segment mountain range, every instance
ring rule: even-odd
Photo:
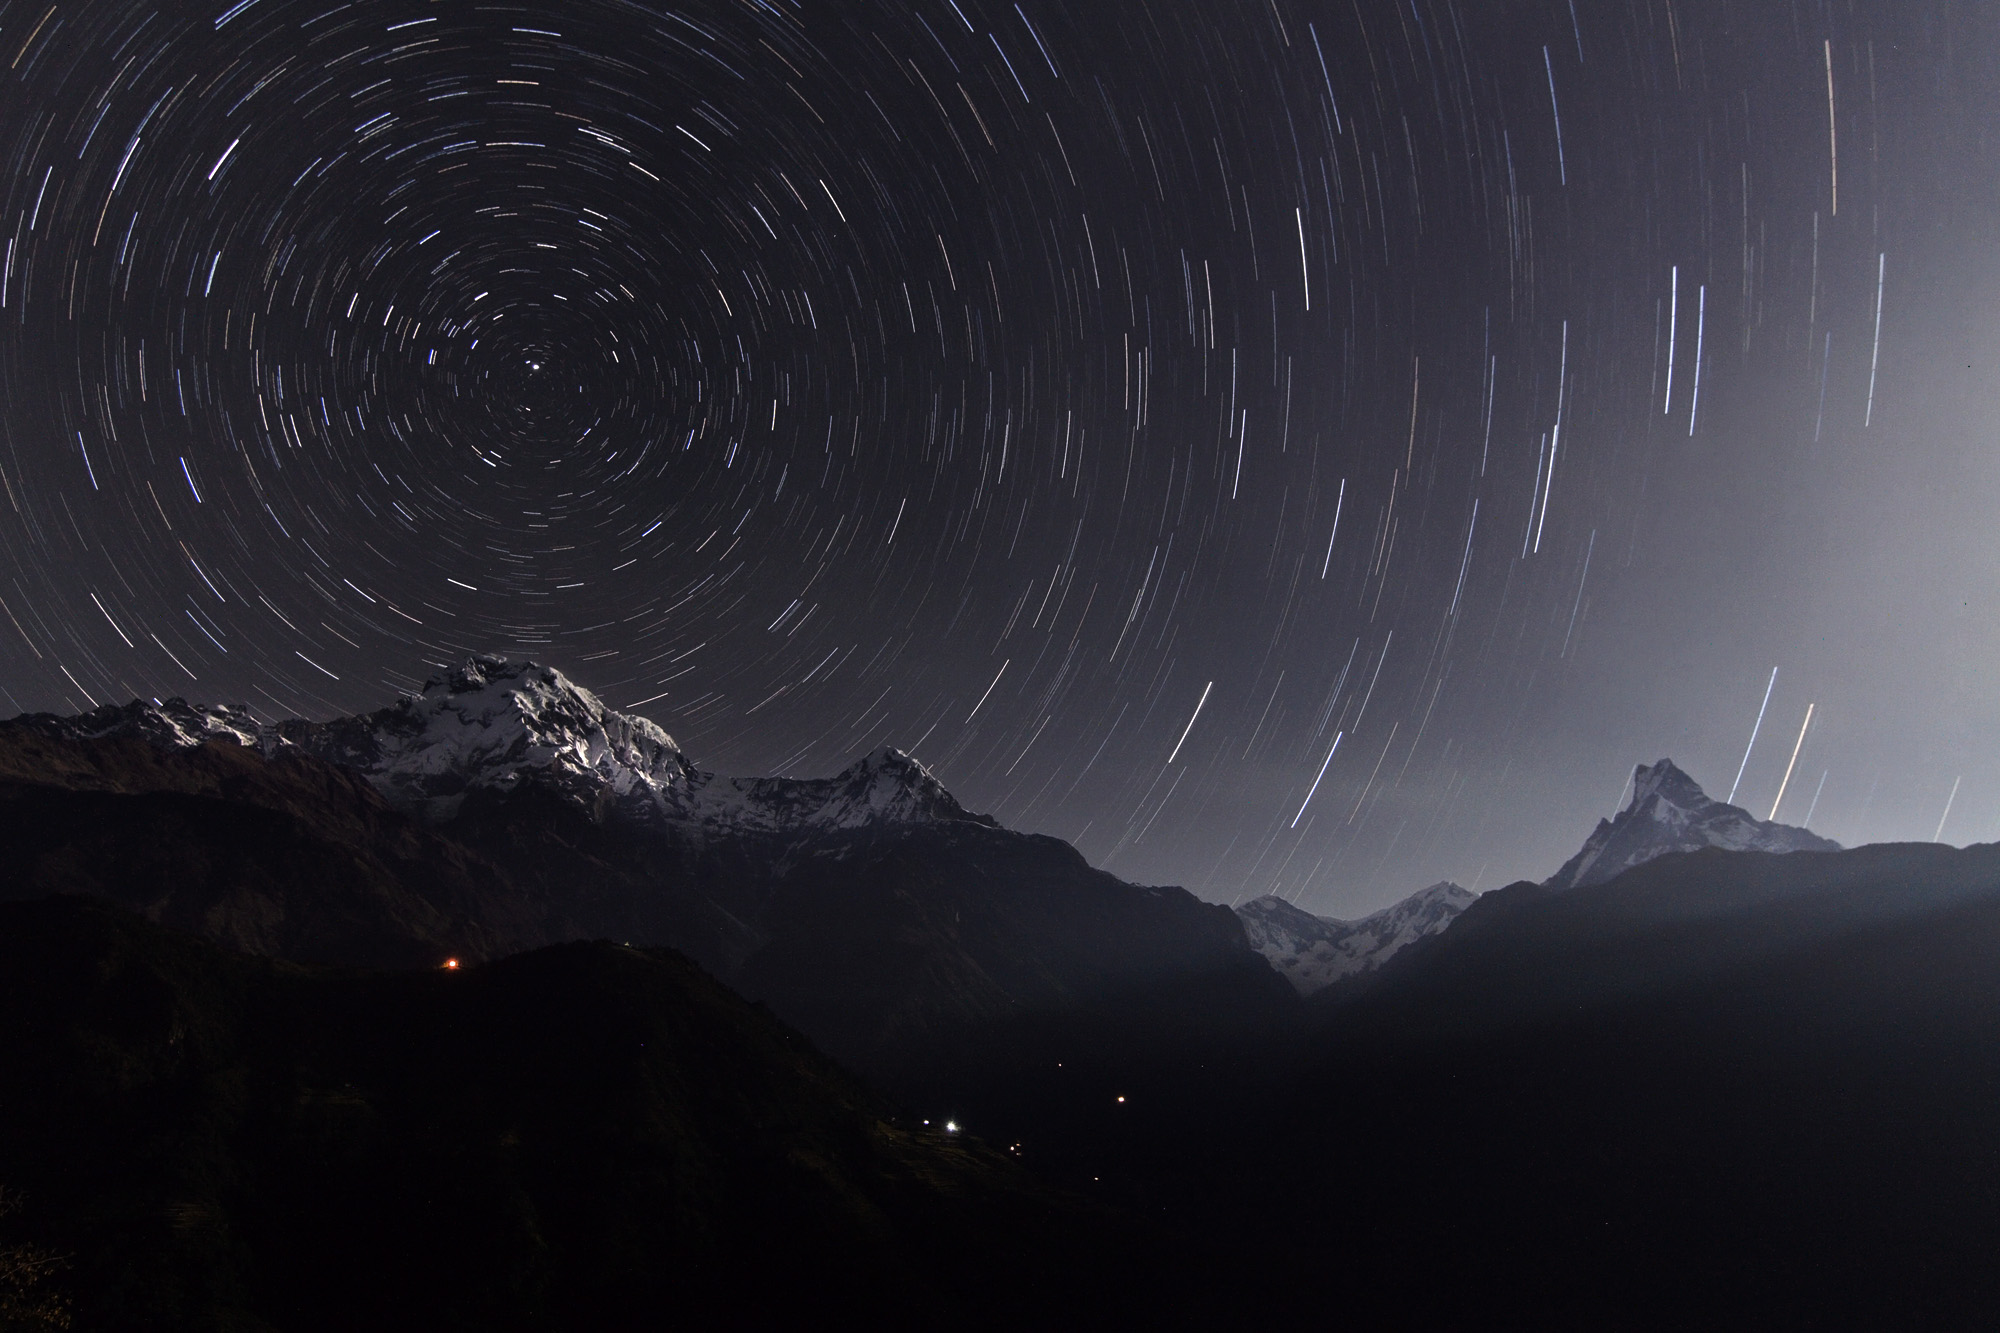
[[[258,722],[244,706],[135,701],[70,717],[30,715],[0,726],[0,775],[27,782],[39,777],[101,791],[261,792],[260,801],[300,811],[310,804],[367,804],[352,788],[331,799],[340,782],[300,761],[315,760],[362,779],[388,808],[424,828],[448,831],[473,849],[504,853],[477,868],[484,900],[475,915],[490,940],[466,934],[455,950],[479,958],[618,924],[595,919],[609,903],[541,903],[544,912],[574,908],[579,919],[535,921],[493,908],[525,864],[504,828],[527,812],[589,823],[603,843],[646,843],[647,875],[678,890],[652,909],[678,918],[656,924],[627,908],[628,928],[668,935],[720,972],[734,972],[771,939],[769,883],[814,858],[850,859],[868,848],[924,832],[1002,830],[991,817],[969,813],[919,762],[885,746],[829,779],[727,778],[697,768],[657,723],[616,711],[553,668],[474,657],[390,708],[324,722]],[[1576,855],[1545,883],[1560,889],[1601,882],[1659,855],[1705,847],[1783,852],[1837,850],[1838,843],[1713,800],[1668,759],[1635,769],[1630,802],[1614,819],[1601,821]],[[1405,945],[1445,928],[1474,896],[1445,881],[1357,921],[1312,916],[1273,896],[1237,908],[1248,942],[1303,993],[1375,968]],[[72,742],[102,757],[89,777],[36,745],[36,738]],[[230,782],[195,770],[232,765],[223,755],[232,743],[266,761],[256,781],[244,765]],[[314,793],[275,797],[274,788],[303,781]],[[117,742],[142,741],[160,757],[144,759]]]
[[[315,1329],[393,1320],[392,1310],[483,1326],[811,1317],[824,1307],[883,1324],[995,1326],[1246,1319],[1245,1272],[1319,1272],[1367,1326],[1699,1326],[1980,1321],[2000,1304],[1984,1258],[2000,1240],[2000,1165],[1991,1164],[2000,865],[1992,848],[1839,847],[1713,799],[1667,759],[1635,769],[1631,799],[1553,876],[1480,894],[1443,882],[1357,921],[1319,917],[1272,896],[1230,909],[1093,870],[1073,848],[968,811],[909,755],[878,749],[829,779],[729,778],[700,769],[658,725],[617,712],[551,668],[474,658],[386,710],[327,722],[258,722],[246,710],[168,700],[0,724],[0,1184],[28,1201],[0,1223],[0,1254],[75,1254],[82,1311],[109,1328],[200,1322]],[[825,1307],[747,1293],[774,1264],[830,1295]]]
[[[532,789],[560,795],[604,822],[676,829],[687,835],[793,837],[952,820],[994,825],[989,817],[968,814],[919,764],[887,746],[830,779],[729,779],[696,769],[667,732],[646,718],[616,712],[556,669],[477,656],[427,682],[419,695],[373,713],[316,723],[297,719],[261,724],[241,705],[195,706],[180,698],[107,707],[71,717],[32,714],[14,724],[73,741],[132,736],[164,749],[192,749],[213,740],[232,741],[270,758],[303,755],[358,773],[392,806],[429,824],[449,824],[474,804]]]
[[[1668,758],[1635,768],[1628,805],[1611,820],[1601,820],[1579,851],[1544,884],[1551,889],[1568,889],[1606,882],[1625,871],[1662,856],[1711,848],[1778,853],[1838,851],[1839,844],[1797,827],[1758,820],[1739,807],[1715,801]],[[1360,919],[1348,920],[1313,915],[1276,896],[1263,896],[1237,908],[1249,941],[1302,995],[1312,995],[1339,981],[1370,974],[1405,947],[1442,932],[1478,897],[1447,880]]]
[[[243,706],[136,701],[70,717],[31,714],[0,725],[0,780],[16,816],[0,828],[0,855],[19,868],[11,892],[96,891],[163,922],[258,953],[310,962],[405,966],[455,957],[472,962],[571,939],[606,938],[681,948],[722,979],[773,1006],[837,1054],[893,1084],[969,1039],[1015,1042],[1040,1014],[1093,1005],[1114,1010],[1136,989],[1157,1009],[1164,988],[1200,1027],[1265,1022],[1283,1007],[1272,971],[1302,996],[1372,972],[1409,945],[1444,931],[1476,896],[1446,881],[1356,921],[1316,916],[1268,895],[1226,913],[1178,889],[1132,886],[1091,868],[1061,841],[1013,832],[965,808],[914,758],[885,746],[828,779],[731,778],[698,768],[657,723],[618,712],[553,668],[477,656],[427,682],[419,694],[372,713],[323,721],[260,722]],[[1705,847],[1768,851],[1833,850],[1838,844],[1712,800],[1666,759],[1635,769],[1630,803],[1546,883],[1557,890],[1597,883],[1661,855]]]
[[[1278,896],[1264,896],[1236,908],[1250,943],[1303,995],[1311,995],[1336,982],[1373,971],[1408,944],[1442,931],[1478,896],[1446,880],[1376,912],[1354,921],[1311,915]]]
[[[1606,881],[1566,889],[1524,882],[1483,894],[1444,932],[1400,952],[1361,987],[1312,1010],[1302,1072],[1230,1169],[1272,1187],[1232,1223],[1268,1216],[1314,1218],[1315,1247],[1409,1298],[1384,1321],[1395,1327],[1736,1328],[1972,1328],[1990,1325],[2000,1301],[1991,1248],[2000,1241],[2000,1099],[2000,848],[1902,844],[1809,854],[1705,849],[1662,855]]]
[[[1203,1032],[1271,1021],[1291,995],[1248,945],[1235,915],[1177,888],[1134,886],[1089,866],[1066,842],[1012,831],[965,809],[920,765],[896,749],[879,749],[830,779],[729,779],[697,768],[655,723],[616,712],[553,668],[477,657],[429,681],[419,695],[374,713],[322,722],[257,723],[244,708],[141,701],[67,718],[38,714],[0,725],[0,784],[15,816],[0,822],[0,857],[18,868],[8,896],[94,891],[163,923],[265,954],[305,962],[390,966],[489,959],[568,940],[597,938],[677,948],[853,1065],[907,1096],[947,1098],[934,1071],[970,1063],[988,1075],[1038,1048],[1037,1026],[1048,1013],[1098,1013],[1107,1062],[1126,1064],[1145,1046],[1118,1036],[1139,994],[1148,1025],[1168,1010]]]
[[[0,1178],[24,1209],[35,1249],[0,1233],[0,1326],[103,1328],[636,1328],[668,1323],[744,1328],[820,1322],[833,1309],[876,1328],[1009,1327],[1096,1302],[1183,1246],[1144,1221],[1048,1186],[1005,1149],[903,1115],[781,1023],[676,953],[595,942],[551,946],[478,968],[370,972],[301,968],[218,948],[77,894],[0,907]],[[9,1277],[25,1252],[75,1294],[73,1312]]]

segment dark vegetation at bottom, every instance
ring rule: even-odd
[[[735,997],[677,954],[597,943],[558,946],[460,972],[370,974],[309,970],[228,953],[86,899],[66,897],[0,906],[0,1175],[27,1203],[19,1224],[48,1250],[70,1256],[63,1282],[82,1328],[503,1328],[766,1327],[781,1319],[917,1327],[1004,1327],[1104,1317],[1133,1298],[1133,1275],[1190,1251],[1037,1180],[992,1147],[894,1120],[881,1101],[766,1012]]]
[[[926,1327],[1787,1328],[1991,1328],[2000,1303],[2000,848],[1891,847],[1832,854],[1670,856],[1602,885],[1555,894],[1524,885],[1496,892],[1378,976],[1283,1014],[1201,1003],[1198,983],[1150,1000],[1142,986],[1062,1012],[972,1022],[948,1040],[872,1045],[864,1072],[914,1117],[956,1115],[982,1140],[927,1131],[676,955],[601,944],[558,946],[451,975],[316,972],[235,956],[73,899],[0,907],[0,1180],[26,1194],[21,1234],[65,1254],[80,1326],[433,1327],[767,1326],[774,1321]]]
[[[1022,1139],[1033,1163],[1059,1181],[1167,1228],[1217,1258],[1234,1327],[1310,1319],[1365,1328],[1992,1328],[2000,1313],[2000,849],[1921,846],[1790,856],[1711,852],[1664,858],[1608,884],[1556,894],[1525,884],[1489,895],[1453,927],[1364,983],[1315,997],[1302,1023],[1244,1029],[1225,1042],[1098,1013],[1016,1028],[955,1069],[936,1056],[876,1076],[907,1087],[944,1069],[973,1125]]]

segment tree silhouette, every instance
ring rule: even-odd
[[[54,1276],[67,1266],[66,1258],[31,1243],[0,1244],[0,1333],[39,1333],[70,1328],[72,1323],[68,1299],[54,1285]],[[17,1193],[0,1186],[0,1221],[19,1211],[22,1200]]]

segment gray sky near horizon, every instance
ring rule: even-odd
[[[0,309],[0,705],[66,712],[143,695],[246,701],[265,716],[366,711],[471,651],[537,658],[670,729],[699,764],[730,773],[828,773],[884,741],[912,750],[969,806],[1072,841],[1114,873],[1228,900],[1276,891],[1329,915],[1355,916],[1444,877],[1478,888],[1550,874],[1615,805],[1632,765],[1670,756],[1716,796],[1798,823],[1845,842],[2000,839],[2000,548],[2000,15],[1967,5],[1318,3],[1242,0],[1059,6],[1046,0],[497,7],[269,0],[174,13],[88,0],[43,23],[17,0],[0,10],[0,219],[8,236]]]

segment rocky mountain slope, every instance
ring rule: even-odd
[[[1060,1194],[1025,1174],[1004,1151],[893,1116],[879,1099],[798,1036],[673,953],[580,942],[455,971],[360,974],[296,968],[225,951],[75,895],[0,906],[0,1179],[25,1205],[13,1224],[65,1260],[53,1280],[75,1300],[78,1328],[501,1328],[766,1327],[797,1322],[895,1328],[1028,1326],[1130,1294],[1126,1266],[1159,1267],[1149,1226]]]
[[[235,710],[167,704],[0,725],[0,898],[67,890],[115,898],[189,931],[279,958],[371,945],[401,973],[346,976],[224,954],[71,900],[0,906],[0,1179],[31,1196],[18,1237],[95,1263],[87,1290],[167,1325],[192,1308],[288,1327],[426,1323],[630,1326],[696,1300],[762,1300],[784,1290],[913,1292],[925,1320],[1036,1327],[1035,1299],[1081,1326],[1160,1325],[1159,1311],[1068,1305],[1039,1210],[1060,1206],[869,1110],[823,1061],[675,956],[634,945],[686,942],[702,966],[925,1115],[946,1112],[1055,1177],[1180,1229],[1193,1250],[1105,1264],[1096,1290],[1188,1313],[1162,1283],[1195,1273],[1223,1300],[1206,1327],[1244,1320],[1243,1273],[1313,1271],[1365,1327],[1984,1327],[2000,1304],[2000,1164],[2000,849],[1908,846],[1846,850],[1711,800],[1668,762],[1639,769],[1633,802],[1547,884],[1518,883],[1476,898],[1443,884],[1362,922],[1332,923],[1267,900],[1237,913],[1093,871],[1072,848],[967,814],[910,761],[883,751],[831,780],[735,780],[704,774],[668,738],[541,669],[475,661],[406,703],[360,719],[261,726]],[[430,965],[448,945],[480,957],[591,937],[446,975]],[[1297,979],[1368,964],[1368,985],[1328,986],[1301,1004]],[[1089,1270],[1108,1234],[1067,1230],[1053,1242]],[[268,1318],[268,1292],[304,1293]]]
[[[391,808],[361,776],[291,752],[271,760],[231,739],[203,739],[200,731],[170,733],[171,745],[140,732],[71,740],[35,726],[0,722],[0,900],[75,892],[105,898],[167,925],[253,953],[308,962],[387,967],[426,966],[453,955],[470,960],[510,953],[575,928],[543,896],[495,860]]]
[[[811,836],[949,819],[991,824],[990,818],[967,813],[915,760],[887,746],[828,779],[738,779],[696,769],[665,730],[647,719],[617,712],[554,668],[477,656],[427,682],[420,695],[372,713],[317,722],[296,719],[261,725],[241,706],[195,706],[181,699],[110,706],[69,718],[39,715],[16,720],[48,735],[78,740],[133,736],[163,748],[189,748],[213,739],[233,740],[271,757],[298,752],[359,773],[393,806],[430,823],[449,823],[471,799],[502,797],[531,786],[560,794],[600,818],[721,835]]]
[[[620,714],[552,668],[480,658],[429,681],[419,697],[355,718],[259,724],[240,708],[140,702],[69,718],[35,716],[0,725],[0,778],[9,747],[21,756],[1,797],[52,815],[11,822],[35,851],[4,897],[74,889],[104,894],[162,920],[277,957],[384,964],[490,957],[567,940],[596,938],[678,948],[851,1063],[908,1096],[948,1098],[938,1069],[1040,1061],[1052,1016],[1098,1013],[1101,1055],[1114,1064],[1161,1033],[1274,1022],[1292,996],[1246,942],[1237,917],[1180,889],[1135,886],[1093,869],[1064,842],[1016,833],[965,809],[920,765],[895,749],[879,749],[829,779],[728,778],[697,768],[657,724]],[[145,808],[146,832],[122,831],[118,812]],[[343,903],[339,938],[321,920],[327,903]],[[338,819],[307,794],[315,785],[331,794]],[[232,802],[260,807],[236,831]],[[379,928],[371,954],[360,924],[372,913]],[[90,845],[96,823],[113,830],[105,851]],[[134,862],[149,841],[161,854]]]
[[[1313,1069],[1243,1175],[1274,1185],[1253,1216],[1291,1215],[1314,1233],[1314,1253],[1339,1254],[1404,1300],[1395,1327],[1481,1327],[1496,1309],[1537,1328],[1978,1328],[2000,1307],[2000,1279],[1989,1259],[2000,1238],[2000,1100],[2000,848],[1903,844],[1807,855],[1703,850],[1662,855],[1605,882],[1562,889],[1522,882],[1483,894],[1448,930],[1398,955],[1342,1005],[1319,1010]],[[1450,1278],[1438,1281],[1439,1252],[1455,1254]],[[1326,1143],[1369,1145],[1359,1152],[1317,1152]]]
[[[1661,855],[1712,847],[1726,850],[1774,852],[1838,851],[1841,845],[1804,829],[1757,819],[1743,809],[1710,799],[1695,781],[1666,758],[1652,765],[1641,765],[1634,771],[1632,796],[1625,809],[1611,820],[1601,820],[1580,850],[1545,883],[1551,888],[1572,888],[1608,881],[1626,870]]]
[[[1353,921],[1314,916],[1275,896],[1265,896],[1236,908],[1248,940],[1302,995],[1311,995],[1342,979],[1371,972],[1408,945],[1444,930],[1478,895],[1446,880],[1420,891],[1387,908]]]

